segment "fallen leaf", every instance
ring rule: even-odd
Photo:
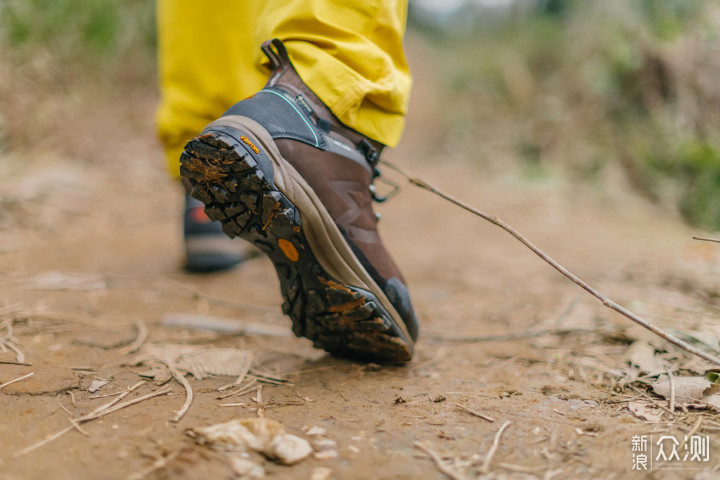
[[[663,360],[655,355],[655,348],[643,340],[633,342],[633,343],[628,350],[628,355],[630,363],[638,367],[650,375],[654,375],[662,373],[665,371],[665,365]]]
[[[650,407],[652,406],[648,402],[636,401],[628,403],[628,410],[634,415],[642,420],[646,420],[652,422],[660,422],[662,417],[662,412],[657,409]]]
[[[697,403],[698,400],[703,400],[703,393],[711,384],[705,377],[674,377],[675,399],[676,404],[690,404]],[[658,378],[658,380],[652,387],[654,392],[669,400],[670,398],[670,382],[668,376],[665,375]]]
[[[145,346],[143,351],[155,358],[168,365],[173,365],[178,371],[190,373],[199,380],[212,376],[222,376],[245,377],[253,362],[252,352],[236,348],[201,348],[192,345],[174,344],[151,344]]]
[[[224,376],[245,377],[250,369],[253,360],[252,352],[245,350],[234,348],[217,348],[209,347],[179,356],[176,361],[175,367],[181,370],[191,373],[196,379],[200,380],[212,375],[217,376]]]
[[[88,392],[91,393],[96,393],[102,387],[108,384],[110,381],[106,379],[101,379],[97,378],[92,381],[90,387],[89,385]]]
[[[273,420],[262,418],[245,418],[201,428],[193,429],[188,432],[198,443],[231,450],[250,450],[258,452],[270,459],[275,459],[286,465],[294,464],[304,459],[312,452],[312,448],[306,440],[297,436],[286,433],[282,424]]]
[[[168,368],[163,366],[164,367],[158,367],[152,368],[146,371],[138,372],[138,375],[144,378],[152,379],[159,384],[165,383],[170,380],[172,376]]]

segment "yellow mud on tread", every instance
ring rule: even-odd
[[[356,308],[364,304],[367,300],[363,297],[359,297],[359,298],[341,305],[334,305],[329,307],[328,311],[335,313],[347,313]]]
[[[283,252],[287,258],[293,262],[297,262],[299,259],[299,253],[294,245],[289,241],[285,239],[280,238],[278,241],[278,245]]]

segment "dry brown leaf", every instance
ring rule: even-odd
[[[233,450],[250,450],[258,452],[271,459],[276,459],[284,464],[289,465],[299,462],[312,453],[312,448],[306,440],[297,436],[286,433],[282,424],[273,420],[262,418],[245,418],[201,428],[190,430],[189,434],[194,437],[198,443]]]
[[[651,403],[640,401],[637,401],[628,403],[628,409],[632,414],[641,419],[652,422],[660,422],[662,418],[662,412],[657,409],[652,407]]]
[[[235,348],[214,348],[206,348],[182,355],[175,360],[175,367],[181,370],[189,372],[198,380],[211,376],[224,376],[245,377],[250,369],[252,362],[252,352]]]
[[[705,377],[674,377],[675,400],[676,404],[695,404],[699,400],[705,402],[703,392],[712,385]],[[652,386],[655,393],[669,399],[671,390],[669,378],[665,375],[659,378],[657,382]]]
[[[665,371],[665,362],[655,354],[655,348],[645,341],[643,340],[637,340],[628,348],[628,355],[630,363],[635,365],[650,375],[654,375],[662,373]]]

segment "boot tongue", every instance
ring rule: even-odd
[[[384,144],[371,139],[344,125],[309,87],[302,80],[293,66],[283,42],[278,39],[273,39],[262,44],[261,48],[270,61],[273,72],[265,87],[274,87],[284,90],[294,99],[296,104],[310,117],[314,119],[318,128],[348,141],[363,153],[373,169],[376,167],[380,154],[384,148]]]

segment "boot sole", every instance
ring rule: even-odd
[[[315,347],[324,349],[332,354],[385,362],[404,362],[412,358],[413,343],[402,320],[398,321],[383,303],[388,301],[374,282],[370,285],[361,277],[369,277],[358,261],[346,262],[350,246],[337,248],[337,241],[327,232],[338,228],[333,224],[327,226],[329,215],[322,206],[305,198],[310,188],[289,163],[282,158],[267,132],[255,122],[244,117],[223,118],[209,125],[202,133],[187,144],[181,158],[181,172],[193,186],[192,196],[205,203],[208,217],[222,223],[224,232],[231,237],[238,236],[252,243],[270,258],[277,272],[284,301],[282,309],[292,320],[294,334],[310,339]]]

